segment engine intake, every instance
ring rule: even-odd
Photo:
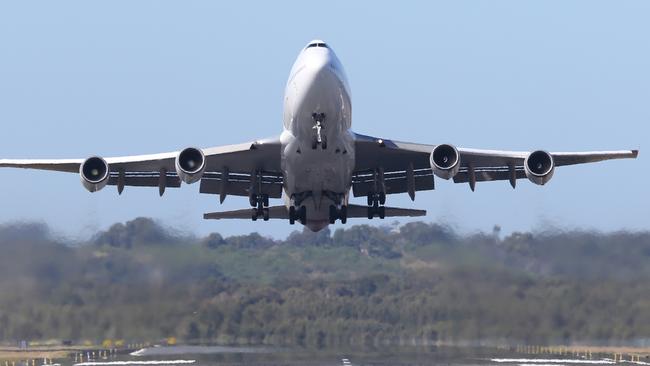
[[[460,154],[455,146],[447,144],[442,144],[435,147],[432,151],[430,157],[430,165],[435,175],[444,179],[449,179],[455,176],[458,172],[460,168]]]
[[[109,166],[103,158],[94,156],[87,159],[81,164],[80,169],[81,182],[86,189],[91,192],[95,192],[101,190],[108,182],[110,171]]]
[[[181,151],[178,155],[175,161],[176,172],[182,181],[188,184],[194,183],[200,180],[205,170],[205,157],[201,149],[190,147]]]
[[[555,164],[552,155],[545,151],[539,150],[530,153],[524,162],[525,173],[528,179],[535,184],[542,185],[546,184],[553,176]]]

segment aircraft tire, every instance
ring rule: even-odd
[[[336,207],[334,205],[330,205],[329,208],[329,222],[330,224],[334,224],[336,221],[338,215]]]
[[[347,207],[346,205],[342,205],[340,210],[339,217],[341,221],[342,224],[345,224],[347,221]]]
[[[262,211],[263,220],[266,221],[270,220],[269,219],[269,210],[268,208],[264,208]]]
[[[295,206],[290,206],[289,209],[289,221],[290,225],[294,225],[295,224],[296,216],[296,211]]]
[[[306,208],[305,206],[301,206],[300,211],[300,220],[301,224],[305,225],[307,220],[306,219]]]

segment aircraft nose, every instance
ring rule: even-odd
[[[321,74],[325,72],[329,72],[331,68],[332,62],[332,57],[328,49],[320,51],[320,52],[312,54],[307,61],[307,67],[315,74]]]

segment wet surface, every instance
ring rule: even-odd
[[[57,366],[136,366],[156,365],[247,366],[290,366],[297,365],[326,366],[360,366],[364,365],[381,366],[385,365],[396,366],[431,366],[435,365],[458,366],[540,366],[607,365],[620,363],[650,366],[650,363],[642,361],[633,362],[629,361],[619,362],[604,357],[556,356],[547,354],[543,355],[523,355],[504,350],[485,349],[432,347],[386,347],[368,350],[310,350],[290,348],[268,347],[202,346],[175,346],[173,347],[155,347],[145,348],[128,353],[103,353],[104,357],[78,360],[74,357],[56,360],[50,363],[33,360],[14,363],[9,366],[40,366],[46,364]]]

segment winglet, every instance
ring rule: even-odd
[[[639,150],[635,150],[637,149],[633,150],[632,149],[632,154],[633,158],[637,158],[638,156]]]

